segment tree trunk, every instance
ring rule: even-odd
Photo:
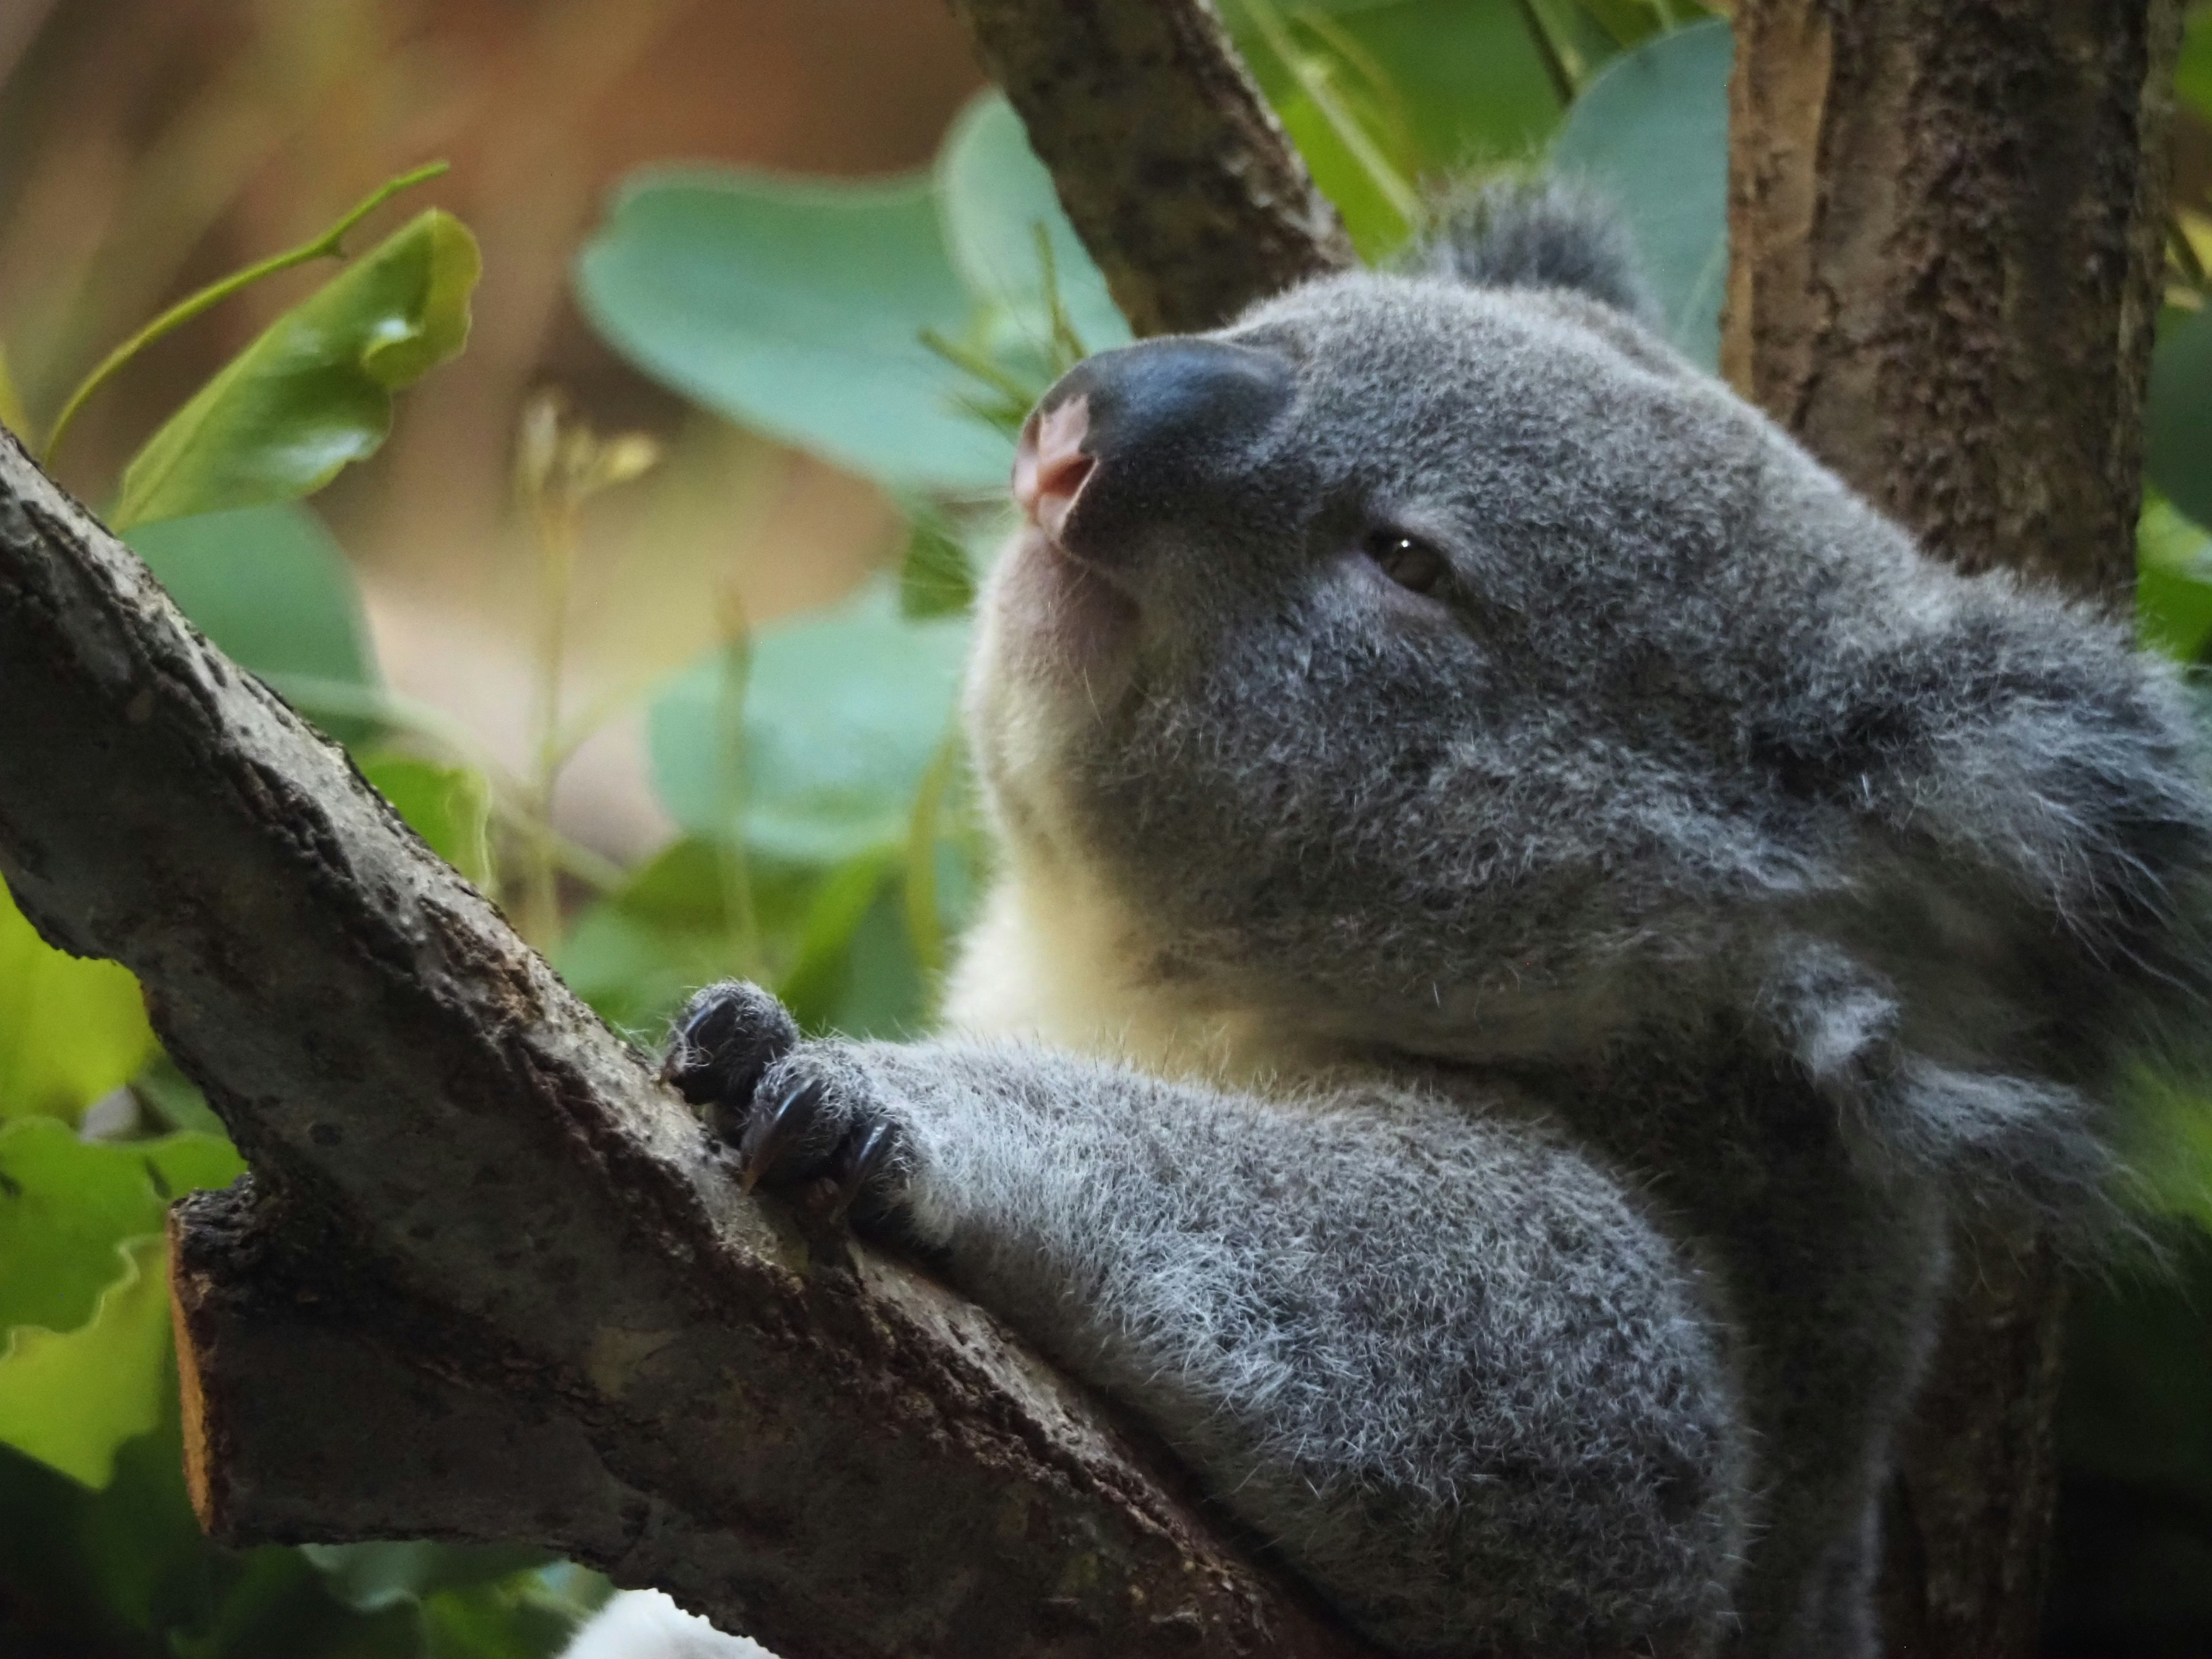
[[[1052,173],[1062,204],[1137,334],[1202,331],[1224,324],[1248,304],[1303,279],[1357,263],[1334,207],[1320,194],[1206,3],[1192,0],[948,0],[973,37],[981,64],[1021,114],[1033,148]]]
[[[2115,607],[2130,603],[2141,473],[2142,400],[2161,279],[2171,73],[2179,14],[2170,0],[1742,0],[1731,95],[1730,268],[1722,362],[1729,379],[1936,553],[1970,570],[2013,566]],[[1902,1468],[1889,1509],[1884,1612],[1892,1652],[1965,1659],[2033,1653],[2055,1484],[2051,1433],[2063,1281],[2047,1244],[1985,1230],[1958,1240],[1958,1280],[1929,1386],[1902,1445]]]
[[[316,733],[189,629],[135,558],[0,438],[0,866],[25,913],[53,944],[130,966],[169,1052],[200,1083],[253,1169],[240,1188],[196,1196],[172,1213],[172,1281],[185,1389],[189,1486],[209,1529],[232,1542],[421,1535],[546,1544],[771,1642],[790,1659],[840,1655],[1347,1656],[1358,1651],[1296,1587],[1250,1564],[1193,1498],[1187,1478],[958,1298],[789,1208],[744,1199],[684,1106]]]

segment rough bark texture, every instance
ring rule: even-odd
[[[1034,149],[1050,169],[1072,222],[1104,273],[1115,298],[1139,335],[1198,331],[1222,325],[1249,304],[1306,277],[1352,265],[1356,258],[1333,207],[1322,197],[1204,0],[949,0],[973,37],[981,64],[1021,113]]]
[[[173,1275],[195,1498],[211,1531],[234,1541],[411,1535],[540,1540],[770,1642],[789,1659],[837,1655],[1347,1655],[1357,1650],[1275,1577],[1249,1565],[1189,1499],[1178,1475],[969,1306],[915,1274],[737,1193],[682,1105],[355,774],[343,756],[192,632],[136,560],[37,471],[11,440],[0,441],[0,868],[40,933],[64,949],[118,959],[139,975],[164,1043],[207,1092],[255,1171],[241,1188],[192,1200],[173,1214]]]
[[[1730,270],[1723,367],[1733,382],[1940,554],[1972,570],[2010,564],[2118,605],[2130,594],[2141,471],[2142,403],[2159,292],[2171,64],[2179,33],[2172,0],[1747,0],[1736,9],[1737,58],[1731,105]],[[1885,1609],[1892,1651],[1958,1659],[2033,1652],[2055,1479],[2050,1434],[2063,1282],[2045,1245],[1994,1235],[1961,1240],[1960,1279],[1929,1386],[1903,1447],[1904,1470],[1892,1504]]]

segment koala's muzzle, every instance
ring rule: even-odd
[[[1091,357],[1073,369],[1048,392],[1024,427],[1016,465],[1015,495],[1025,512],[1060,544],[1088,562],[1109,568],[1130,564],[1159,527],[1203,512],[1241,470],[1237,462],[1289,405],[1295,392],[1291,367],[1285,360],[1255,349],[1191,337],[1146,342]]]

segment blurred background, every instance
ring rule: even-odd
[[[811,1028],[914,1030],[981,872],[951,711],[969,597],[999,532],[1012,423],[1062,366],[1127,336],[1005,106],[989,94],[939,0],[0,0],[0,416],[137,547],[198,625],[332,733],[431,843],[493,895],[611,1021],[647,1040],[688,987],[732,972],[771,982]],[[167,1199],[239,1169],[217,1120],[153,1042],[127,974],[51,952],[0,900],[0,1655],[522,1659],[552,1653],[607,1588],[593,1575],[528,1554],[410,1544],[227,1552],[202,1540],[183,1498],[158,1230]],[[1726,8],[1662,0],[1220,0],[1248,60],[1369,258],[1389,258],[1449,179],[1548,162],[1592,177],[1623,205],[1669,337],[1710,364],[1724,270]],[[2212,1135],[2199,1102],[2179,1094],[2144,1205],[2178,1271],[2117,1267],[2079,1295],[2063,1425],[2068,1463],[2047,1646],[2051,1655],[2212,1652]],[[2190,8],[2172,268],[2154,386],[2140,593],[2146,637],[2196,669],[2212,632],[2212,11]],[[390,182],[434,161],[448,167],[380,201],[343,236],[345,261],[307,258],[227,294],[100,373],[118,344],[234,274],[318,240]]]
[[[934,0],[7,0],[0,25],[0,330],[22,409],[46,417],[109,349],[166,303],[240,265],[311,236],[384,179],[433,156],[454,165],[405,205],[448,207],[483,243],[484,271],[466,353],[441,371],[435,396],[408,400],[383,450],[315,501],[358,572],[378,653],[393,685],[455,714],[519,763],[526,738],[537,566],[510,486],[517,422],[530,392],[557,385],[603,426],[648,428],[668,446],[665,465],[592,514],[578,564],[578,604],[592,615],[568,665],[579,690],[617,685],[694,658],[715,639],[715,609],[700,593],[728,587],[761,619],[833,598],[895,551],[899,524],[874,492],[801,453],[768,447],[627,368],[585,325],[569,289],[569,265],[617,180],[641,164],[679,157],[848,176],[926,165],[955,109],[981,83],[958,28]],[[87,410],[58,473],[94,503],[129,453],[202,380],[329,273],[313,267],[275,278],[145,353]],[[578,758],[559,808],[582,838],[617,856],[635,857],[670,833],[641,785],[633,718]]]

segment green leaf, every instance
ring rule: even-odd
[[[1048,241],[1054,291],[1087,353],[1128,343],[1132,336],[1100,273],[1066,217],[1048,173],[1033,155],[1019,118],[1002,94],[988,90],[974,98],[954,120],[935,169],[945,241],[952,264],[971,294],[994,308],[1013,343],[1042,344],[1050,335],[1050,307],[1036,233],[1042,227]]]
[[[565,981],[617,1028],[653,1041],[691,991],[718,978],[773,977],[792,954],[820,872],[751,857],[736,861],[723,843],[687,836],[672,843],[635,872],[622,888],[582,911],[558,946],[555,962]],[[742,876],[749,885],[755,939],[744,938],[743,908],[731,886]]]
[[[754,640],[742,719],[742,751],[734,792],[718,787],[728,775],[722,656],[718,651],[680,675],[653,702],[648,715],[648,744],[654,787],[665,808],[686,831],[712,841],[736,835],[768,856],[799,863],[830,864],[903,841],[915,792],[951,720],[969,631],[962,621],[903,622],[890,585],[879,582],[842,606],[763,632]]]
[[[1287,94],[1277,107],[1279,118],[1308,167],[1316,185],[1335,207],[1359,256],[1371,263],[1385,261],[1406,243],[1413,227],[1370,172],[1348,148],[1336,127],[1304,89]]]
[[[191,1188],[227,1185],[245,1166],[220,1137],[186,1133],[137,1143],[86,1143],[52,1120],[26,1119],[0,1127],[0,1440],[88,1486],[106,1485],[119,1444],[156,1426],[167,1389],[169,1337],[160,1230],[168,1201]]]
[[[161,1238],[155,1234],[125,1246],[125,1271],[100,1294],[90,1321],[64,1333],[25,1324],[12,1328],[0,1347],[0,1440],[92,1488],[105,1486],[112,1474],[116,1450],[125,1441],[153,1429],[159,1421],[167,1382],[165,1361],[171,1340]]]
[[[2136,603],[2139,631],[2144,641],[2185,662],[2200,661],[2212,636],[2212,536],[2161,499],[2147,500],[2138,529]]]
[[[2199,5],[2190,8],[2175,76],[2175,90],[2185,108],[2202,120],[2212,121],[2212,9]]]
[[[380,683],[358,585],[343,551],[313,511],[298,503],[283,502],[169,520],[137,528],[126,539],[190,619],[234,661],[265,678],[316,717],[313,691],[319,685],[370,691]],[[375,726],[356,716],[328,713],[319,722],[341,740],[360,741],[374,734]]]
[[[126,1659],[170,1659],[167,1632],[203,1623],[226,1577],[226,1554],[203,1535],[185,1490],[177,1401],[173,1389],[166,1391],[160,1426],[118,1448],[111,1481],[97,1492],[3,1444],[0,1444],[0,1653],[44,1655],[55,1634],[64,1631],[87,1653]]]
[[[895,489],[970,490],[1002,488],[1011,466],[1012,441],[962,409],[969,379],[921,343],[927,331],[957,338],[969,327],[974,307],[945,243],[935,181],[927,174],[870,183],[839,183],[694,169],[646,173],[629,181],[579,258],[574,283],[580,307],[605,339],[644,372],[727,416]]]
[[[416,1601],[442,1591],[481,1585],[547,1565],[556,1559],[544,1550],[525,1546],[459,1546],[431,1540],[390,1540],[333,1546],[312,1544],[302,1547],[306,1557],[324,1576],[326,1587],[335,1598],[360,1613],[376,1613],[398,1603]]]
[[[35,1113],[74,1120],[85,1106],[128,1081],[144,1064],[155,1047],[137,983],[129,971],[112,963],[75,957],[46,945],[17,908],[3,884],[0,886],[0,1120]]]
[[[354,759],[364,776],[380,791],[430,848],[472,884],[481,888],[489,886],[492,873],[489,833],[492,802],[489,783],[482,775],[467,767],[443,765],[389,749],[357,753]]]
[[[900,568],[899,596],[901,615],[913,622],[964,614],[972,605],[976,593],[976,576],[969,550],[949,520],[925,507],[917,507],[911,515],[908,545]]]
[[[2212,523],[2212,307],[2191,313],[2169,312],[2162,321],[2154,354],[2146,410],[2146,471],[2151,482],[2183,514],[2199,523]]]
[[[47,1118],[25,1118],[0,1125],[0,1334],[21,1324],[68,1331],[91,1317],[97,1297],[122,1271],[118,1249],[125,1241],[160,1231],[167,1205],[187,1190],[225,1186],[245,1168],[234,1149],[222,1137],[191,1132],[135,1143],[81,1141],[67,1125]]]
[[[1580,0],[1580,9],[1596,22],[1613,42],[1623,47],[1635,47],[1663,27],[1660,8],[1650,0]]]
[[[1595,184],[1618,206],[1640,250],[1644,276],[1658,304],[1663,332],[1678,349],[1710,369],[1718,363],[1720,307],[1726,274],[1727,87],[1732,58],[1732,37],[1725,21],[1715,20],[1657,37],[1612,62],[1578,97],[1551,150],[1553,167]]]
[[[477,244],[466,228],[450,215],[434,210],[422,215],[349,264],[314,295],[284,313],[162,426],[129,464],[109,522],[118,530],[160,520],[293,499],[312,494],[346,465],[373,453],[390,430],[392,394],[461,349],[469,327],[468,300],[481,269]]]
[[[1413,147],[1413,161],[1420,173],[1439,175],[1482,162],[1523,157],[1551,135],[1561,113],[1515,0],[1329,0],[1316,6],[1278,2],[1279,9],[1294,19],[1311,11],[1322,15],[1364,52],[1391,89]],[[1221,8],[1269,99],[1281,111],[1299,95],[1296,80],[1260,40],[1243,5],[1230,3]]]

